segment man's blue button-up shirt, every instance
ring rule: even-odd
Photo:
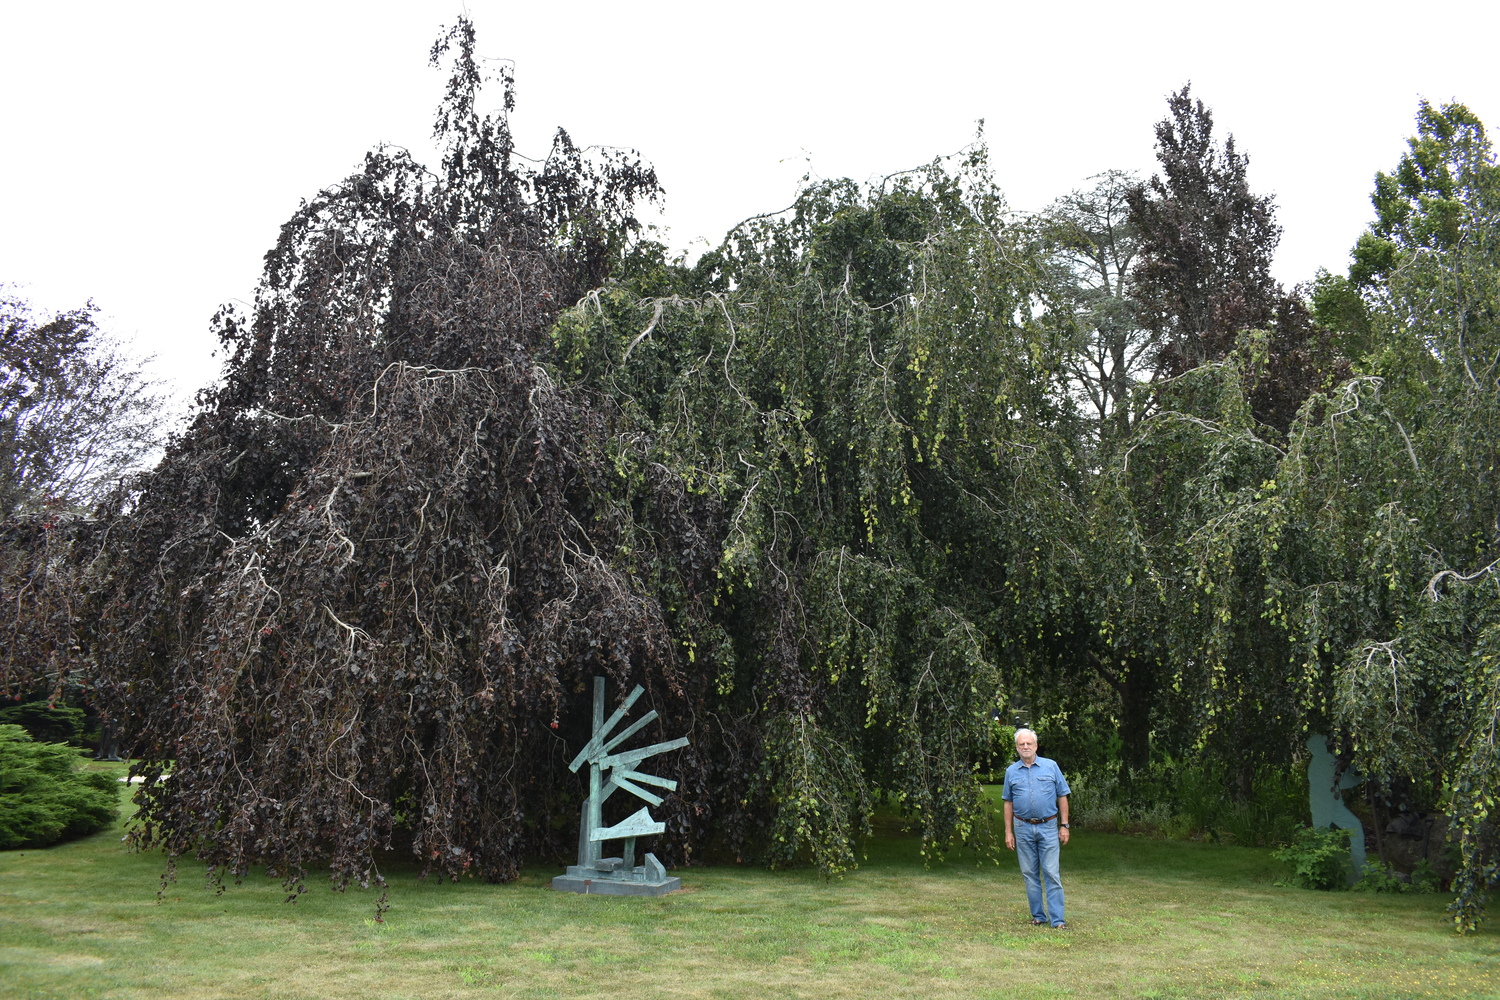
[[[1014,815],[1024,819],[1042,819],[1057,814],[1057,798],[1070,795],[1070,789],[1059,767],[1053,760],[1038,756],[1029,767],[1019,760],[1012,763],[1006,770],[1002,794],[1002,798],[1013,803]]]

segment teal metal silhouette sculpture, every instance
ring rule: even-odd
[[[592,738],[569,765],[574,773],[586,762],[589,767],[589,794],[582,808],[577,865],[568,866],[567,873],[553,878],[552,888],[562,891],[616,895],[660,895],[681,888],[680,878],[667,876],[665,868],[652,853],[645,854],[642,866],[635,865],[636,838],[663,833],[666,825],[652,818],[649,807],[661,805],[663,799],[642,785],[676,791],[677,782],[635,770],[639,763],[653,756],[689,745],[686,737],[615,753],[614,749],[658,717],[653,709],[613,737],[609,736],[645,690],[638,684],[609,718],[605,720],[605,679],[594,677]],[[611,826],[603,825],[602,806],[618,790],[623,790],[646,802],[646,806]],[[603,857],[603,846],[610,841],[623,841],[621,856]]]
[[[1308,767],[1309,799],[1312,824],[1315,828],[1326,829],[1332,827],[1350,830],[1350,844],[1353,867],[1349,877],[1351,883],[1363,874],[1366,862],[1366,849],[1363,824],[1342,801],[1342,792],[1359,784],[1364,780],[1351,769],[1344,771],[1335,787],[1334,777],[1337,761],[1327,747],[1326,737],[1316,734],[1308,737],[1307,744],[1310,755]]]

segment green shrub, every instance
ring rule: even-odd
[[[1324,890],[1339,890],[1347,887],[1352,870],[1352,861],[1350,851],[1350,831],[1342,829],[1304,828],[1294,841],[1272,853],[1274,859],[1293,864],[1292,884],[1305,888]]]
[[[1418,859],[1411,874],[1410,891],[1424,893],[1432,893],[1440,891],[1442,887],[1442,878],[1426,858]]]
[[[1127,791],[1113,773],[1068,775],[1074,792],[1071,812],[1084,828],[1106,832],[1143,833],[1174,839],[1230,840],[1244,846],[1278,846],[1292,841],[1310,820],[1304,768],[1264,766],[1256,770],[1248,801],[1237,801],[1230,795],[1227,777],[1221,769],[1202,764],[1184,764],[1160,760]]]
[[[990,727],[990,741],[984,758],[978,762],[977,776],[983,784],[1003,784],[1005,772],[1010,763],[1016,759],[1014,741],[1016,727],[1004,724],[997,720],[992,720]]]
[[[1132,804],[1121,791],[1116,777],[1112,774],[1097,776],[1079,774],[1068,778],[1072,791],[1070,798],[1070,816],[1074,827],[1099,832],[1162,836],[1172,839],[1182,839],[1189,833],[1180,822],[1174,822],[1174,815],[1166,803],[1158,801],[1149,805]]]
[[[1160,789],[1157,793],[1170,805],[1177,821],[1177,827],[1184,831],[1177,837],[1168,832],[1169,839],[1184,839],[1191,834],[1212,834],[1220,816],[1227,808],[1227,797],[1222,776],[1201,766],[1166,764],[1153,783]]]
[[[119,783],[108,775],[78,771],[79,751],[64,744],[37,742],[19,725],[0,724],[0,849],[46,846],[64,838],[92,834],[114,821],[118,814]]]
[[[1351,890],[1381,893],[1400,893],[1411,891],[1411,886],[1399,876],[1393,867],[1377,861],[1371,861],[1366,864],[1364,872],[1351,888]]]
[[[1278,846],[1292,842],[1310,821],[1309,800],[1305,768],[1299,766],[1283,767],[1266,766],[1256,769],[1251,788],[1251,797],[1245,802],[1226,802],[1215,820],[1217,832],[1242,846]]]
[[[37,700],[0,709],[0,724],[15,724],[25,729],[35,741],[46,743],[76,743],[82,738],[85,722],[85,712],[81,709],[59,704],[55,705],[45,700]]]
[[[1356,891],[1364,891],[1384,893],[1429,893],[1439,891],[1441,879],[1426,858],[1420,859],[1409,877],[1403,877],[1391,866],[1378,862],[1367,862],[1365,872],[1351,888]]]

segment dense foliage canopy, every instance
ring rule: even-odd
[[[846,866],[875,795],[890,795],[918,819],[931,847],[983,834],[974,762],[987,754],[1009,630],[1035,624],[1014,599],[1038,571],[1036,538],[1057,534],[1054,518],[1078,491],[1071,409],[1060,397],[1061,335],[1036,315],[1044,278],[1033,239],[1008,218],[978,147],[951,172],[940,162],[864,189],[845,181],[810,185],[789,212],[745,223],[691,271],[661,266],[643,270],[581,303],[557,325],[558,361],[581,384],[609,394],[651,443],[654,454],[728,511],[713,624],[722,638],[708,651],[719,707],[738,726],[728,778],[744,792],[729,829],[740,854],[788,862],[804,851],[829,869]]]

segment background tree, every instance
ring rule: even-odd
[[[1052,626],[1039,631],[1039,643],[1051,638],[1056,693],[1080,719],[1117,727],[1118,743],[1110,753],[1123,788],[1131,794],[1156,794],[1141,784],[1152,766],[1154,737],[1159,755],[1189,753],[1209,722],[1198,685],[1182,698],[1185,665],[1201,663],[1195,631],[1183,628],[1197,609],[1186,550],[1195,529],[1248,474],[1248,466],[1266,465],[1255,418],[1243,410],[1243,381],[1237,365],[1224,365],[1245,332],[1274,322],[1279,289],[1268,271],[1279,232],[1271,199],[1249,192],[1246,157],[1236,152],[1232,138],[1216,148],[1209,110],[1184,89],[1168,98],[1168,117],[1155,126],[1161,173],[1142,186],[1120,173],[1105,175],[1093,191],[1064,198],[1046,216],[1047,231],[1073,291],[1060,301],[1088,332],[1072,366],[1101,417],[1101,449],[1089,489],[1072,520],[1079,528],[1053,541],[1060,571]],[[1109,705],[1110,719],[1095,719],[1100,705]]]
[[[49,317],[37,317],[23,300],[0,288],[0,519],[43,510],[63,511],[87,509],[124,477],[158,455],[168,417],[164,398],[142,368],[98,329],[93,305]]]
[[[1237,152],[1232,134],[1220,149],[1214,145],[1212,114],[1186,87],[1168,98],[1169,116],[1156,125],[1157,155],[1163,172],[1125,194],[1130,207],[1129,222],[1140,236],[1139,262],[1131,276],[1131,289],[1142,323],[1159,344],[1155,362],[1158,377],[1174,377],[1200,365],[1221,361],[1234,351],[1247,331],[1263,332],[1253,351],[1255,369],[1249,389],[1256,420],[1285,434],[1303,401],[1314,391],[1347,376],[1348,369],[1333,337],[1315,323],[1303,290],[1285,291],[1271,276],[1270,267],[1281,233],[1271,196],[1252,194],[1247,179],[1248,156]]]
[[[77,661],[76,618],[79,606],[73,540],[94,530],[79,520],[126,479],[159,456],[170,412],[162,393],[127,352],[99,329],[93,305],[52,316],[38,316],[22,298],[0,289],[0,597],[13,612],[0,625],[0,697],[80,704],[87,700],[86,683],[68,680],[69,666]]]
[[[1237,152],[1231,135],[1220,149],[1215,146],[1212,115],[1202,101],[1192,99],[1188,85],[1168,98],[1168,116],[1156,125],[1157,155],[1163,172],[1128,194],[1130,221],[1139,234],[1142,255],[1132,284],[1142,323],[1162,342],[1157,364],[1168,377],[1227,355],[1241,330],[1267,327],[1276,311],[1278,289],[1269,269],[1281,233],[1270,196],[1252,194],[1247,181],[1248,156]]]
[[[1216,760],[1230,773],[1234,795],[1248,795],[1255,766],[1288,763],[1296,743],[1286,733],[1300,721],[1295,692],[1284,683],[1284,641],[1257,616],[1207,598],[1204,587],[1254,602],[1260,578],[1220,579],[1219,567],[1242,565],[1232,554],[1208,542],[1238,507],[1243,490],[1253,492],[1272,476],[1293,419],[1309,395],[1347,373],[1329,335],[1316,324],[1298,294],[1286,294],[1269,274],[1279,232],[1271,198],[1250,192],[1246,158],[1231,139],[1216,147],[1211,112],[1185,88],[1168,99],[1168,116],[1155,127],[1161,174],[1120,194],[1129,208],[1119,230],[1133,240],[1134,256],[1116,255],[1132,309],[1114,304],[1115,313],[1132,316],[1140,329],[1114,333],[1117,358],[1133,347],[1152,373],[1149,381],[1118,390],[1130,416],[1113,427],[1078,520],[1088,533],[1062,550],[1075,610],[1061,619],[1059,680],[1073,675],[1080,700],[1102,686],[1118,720],[1118,775],[1127,791],[1150,796],[1158,791],[1139,784],[1157,758]],[[1088,206],[1075,195],[1053,213],[1066,224]],[[1111,177],[1089,200],[1102,206],[1123,180]],[[1084,248],[1111,245],[1074,221]],[[1076,254],[1064,244],[1063,257],[1076,270]],[[1202,560],[1211,548],[1217,562],[1208,570]]]
[[[1142,244],[1131,217],[1128,197],[1140,184],[1129,172],[1113,170],[1097,176],[1093,189],[1073,192],[1054,202],[1038,219],[1054,270],[1057,296],[1064,314],[1077,323],[1079,340],[1068,362],[1069,372],[1098,421],[1101,443],[1124,440],[1142,414],[1149,396],[1138,391],[1138,382],[1147,381],[1157,361],[1160,333],[1142,328],[1138,318],[1138,306],[1131,294],[1131,280]]]

